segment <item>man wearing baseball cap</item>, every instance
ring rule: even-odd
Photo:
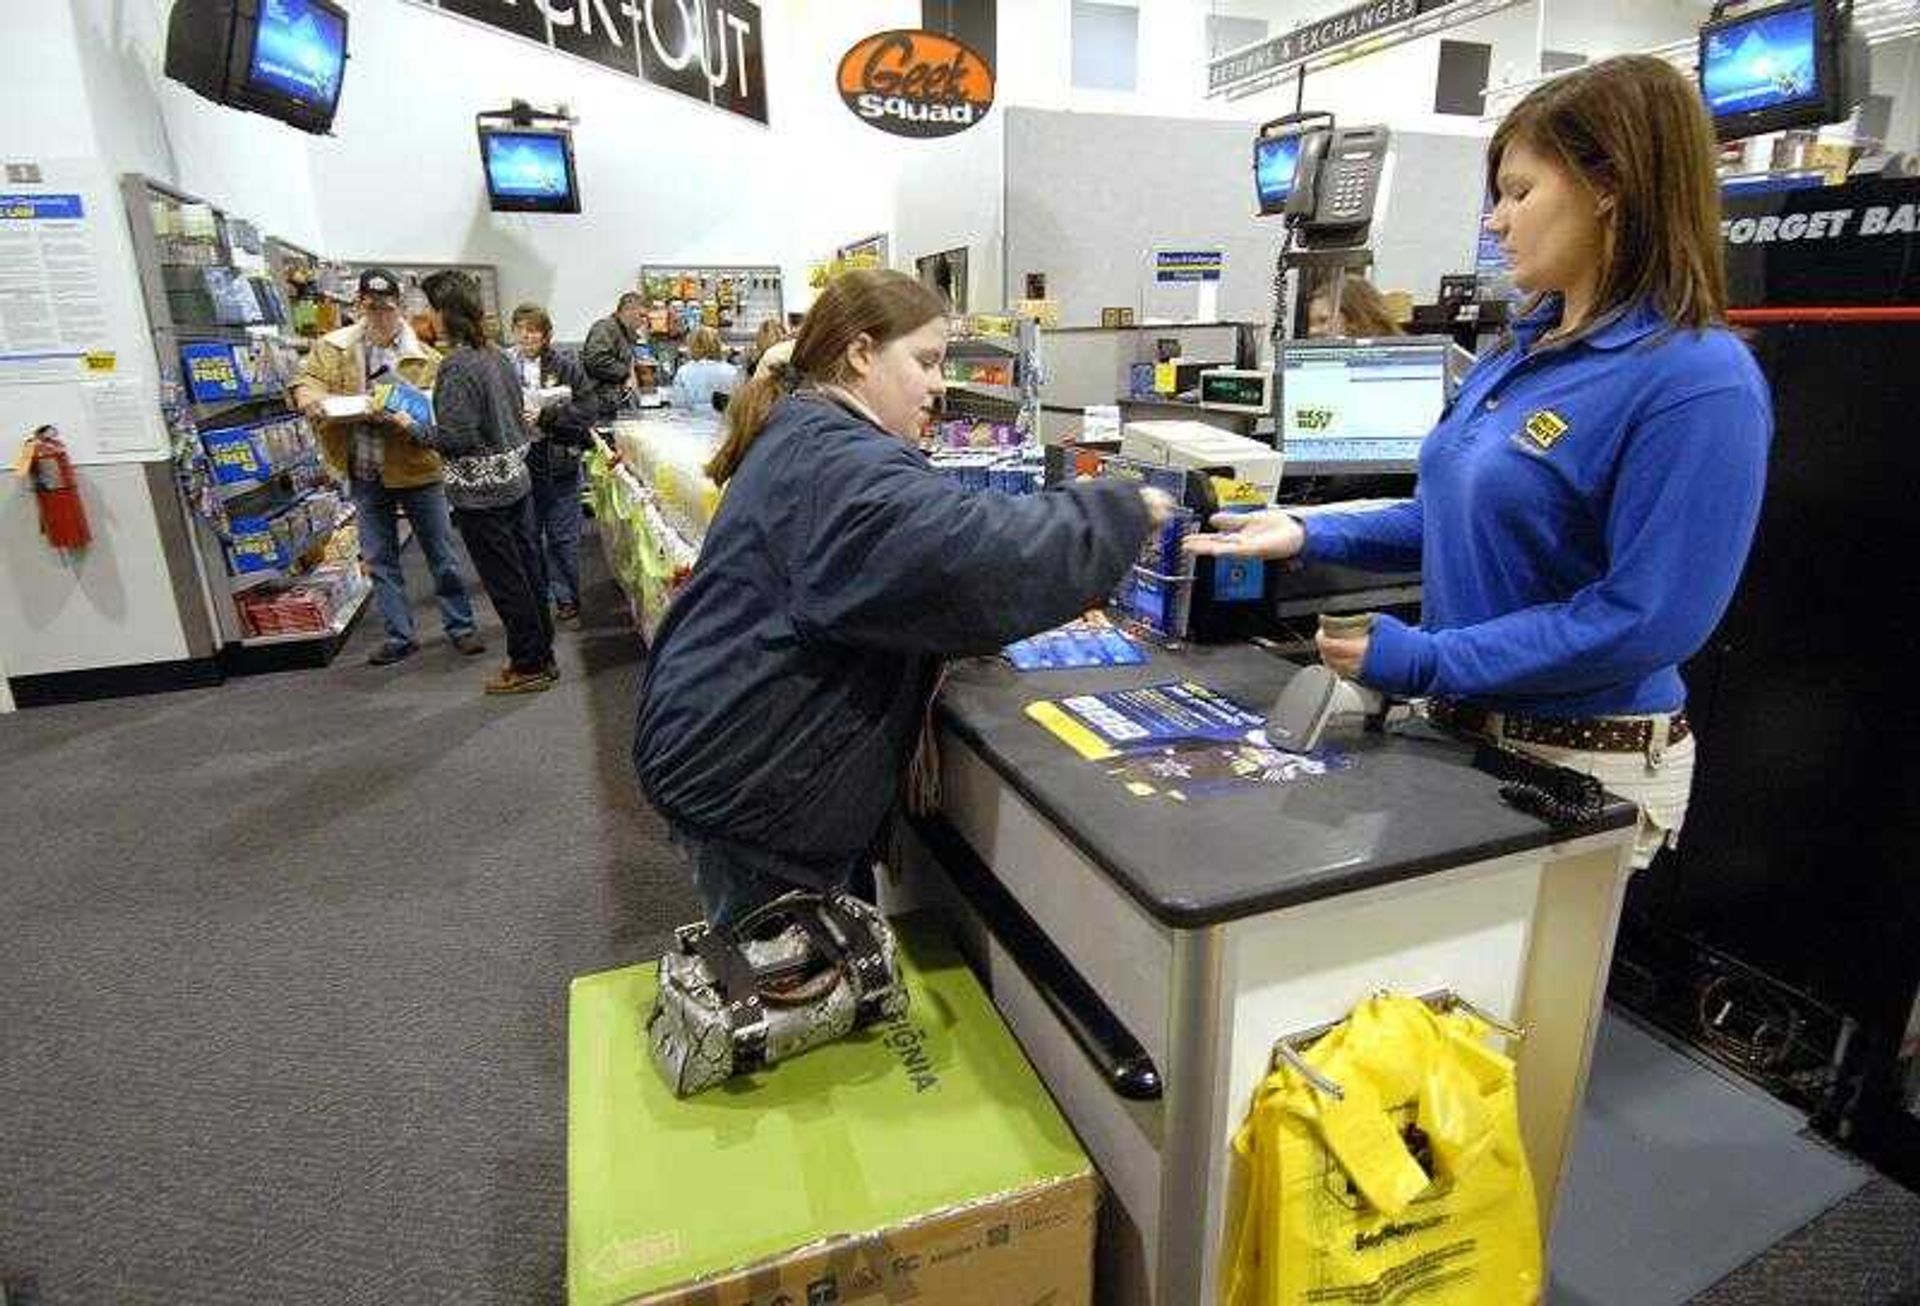
[[[441,357],[417,338],[401,310],[401,281],[387,268],[369,267],[359,275],[356,302],[357,321],[314,341],[293,391],[293,401],[314,425],[329,466],[349,487],[357,509],[361,550],[372,576],[375,602],[386,629],[386,639],[367,659],[380,667],[400,661],[418,649],[401,560],[398,519],[403,510],[420,542],[434,580],[443,627],[451,645],[464,655],[484,653],[461,574],[438,454],[414,442],[405,431],[389,423],[351,418],[328,419],[322,403],[327,396],[367,395],[380,379],[396,379],[430,392]]]

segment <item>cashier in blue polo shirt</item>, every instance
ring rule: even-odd
[[[1278,511],[1218,519],[1189,545],[1197,553],[1304,558],[1424,575],[1423,623],[1417,629],[1382,615],[1360,639],[1321,638],[1327,666],[1394,695],[1429,698],[1434,719],[1585,771],[1642,807],[1639,865],[1679,832],[1692,782],[1693,751],[1679,666],[1704,643],[1728,605],[1748,553],[1762,496],[1772,419],[1766,383],[1745,347],[1723,325],[1724,286],[1712,131],[1695,88],[1664,61],[1632,55],[1584,67],[1536,88],[1502,121],[1488,148],[1491,226],[1508,251],[1515,283],[1531,295],[1506,342],[1478,363],[1422,449],[1416,498],[1385,510],[1295,518]]]

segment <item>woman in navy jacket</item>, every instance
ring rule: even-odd
[[[1639,865],[1679,832],[1690,790],[1694,751],[1679,666],[1704,643],[1728,605],[1747,555],[1761,501],[1772,421],[1767,386],[1746,348],[1723,326],[1725,296],[1712,130],[1694,86],[1661,60],[1629,55],[1576,70],[1536,88],[1502,122],[1488,146],[1491,227],[1508,251],[1515,285],[1532,294],[1506,343],[1479,363],[1422,449],[1416,499],[1384,510],[1294,518],[1279,512],[1213,523],[1225,533],[1192,540],[1194,552],[1317,559],[1389,571],[1421,567],[1425,608],[1419,629],[1381,615],[1368,636],[1320,640],[1327,666],[1398,696],[1428,697],[1436,721],[1489,736],[1592,774],[1642,807]]]
[[[1171,504],[1163,494],[1096,480],[1031,497],[968,492],[931,468],[914,443],[942,388],[947,332],[944,301],[912,278],[892,271],[855,271],[831,281],[808,314],[790,360],[744,386],[727,408],[727,437],[707,471],[725,490],[688,586],[673,602],[656,637],[639,704],[633,755],[641,786],[688,853],[710,919],[721,925],[791,887],[838,888],[851,884],[894,803],[919,735],[941,658],[980,654],[1078,615],[1109,593]]]

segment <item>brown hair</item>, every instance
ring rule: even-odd
[[[1698,91],[1672,65],[1649,55],[1626,55],[1578,68],[1536,88],[1508,113],[1494,133],[1487,150],[1487,186],[1497,202],[1499,168],[1506,149],[1517,141],[1549,155],[1612,202],[1604,221],[1603,266],[1588,320],[1563,325],[1568,335],[1578,335],[1632,302],[1644,300],[1673,325],[1697,329],[1724,321],[1725,287],[1713,129]]]
[[[530,325],[540,332],[546,341],[551,341],[553,330],[551,318],[543,307],[535,303],[523,302],[514,309],[510,318],[511,327],[516,331],[523,325]]]
[[[694,331],[689,340],[689,352],[692,358],[698,360],[713,360],[721,358],[724,352],[723,341],[718,331],[711,327],[703,326]]]
[[[442,326],[453,344],[481,348],[489,344],[485,326],[485,312],[478,282],[470,275],[457,269],[442,269],[421,280],[420,286],[432,308],[439,313]]]
[[[893,270],[865,269],[846,272],[830,281],[807,313],[794,345],[790,361],[748,381],[730,401],[725,413],[727,432],[723,444],[706,467],[707,476],[722,486],[735,472],[764,427],[776,402],[801,383],[843,383],[851,379],[846,362],[847,349],[864,333],[880,348],[946,315],[943,298],[907,274]]]
[[[1402,326],[1395,320],[1385,299],[1373,283],[1361,277],[1334,274],[1316,286],[1309,299],[1324,299],[1331,309],[1336,277],[1339,285],[1339,312],[1346,336],[1359,337],[1393,336],[1403,334]]]
[[[756,359],[772,345],[787,338],[790,333],[784,324],[779,319],[770,317],[763,320],[757,330],[751,348],[752,356]]]

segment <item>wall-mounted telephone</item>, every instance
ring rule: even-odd
[[[1284,213],[1288,226],[1298,233],[1302,247],[1310,249],[1347,248],[1365,245],[1378,196],[1390,134],[1385,126],[1336,127],[1332,116],[1318,110],[1278,118],[1262,126],[1255,148],[1256,183],[1262,213]],[[1292,162],[1289,177],[1277,177]]]

